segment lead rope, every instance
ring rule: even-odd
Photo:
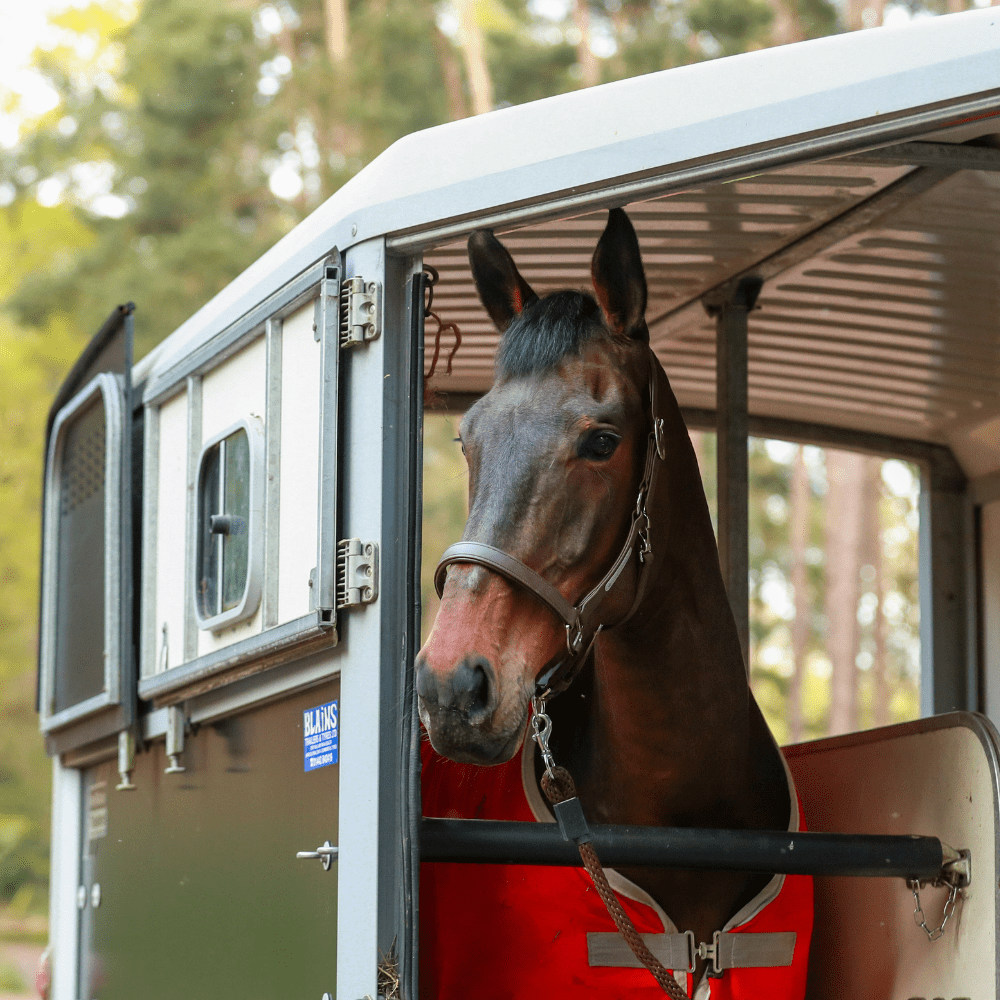
[[[543,698],[533,698],[532,738],[539,746],[546,769],[541,780],[541,787],[552,806],[564,838],[577,844],[584,866],[616,927],[636,957],[650,972],[664,991],[674,1000],[691,1000],[673,976],[650,951],[610,886],[593,844],[577,795],[573,778],[565,768],[556,765],[548,745],[552,724],[546,712]]]

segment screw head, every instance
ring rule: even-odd
[[[352,236],[356,236],[357,232],[357,226],[355,223],[351,228],[351,234]]]

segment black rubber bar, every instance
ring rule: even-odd
[[[941,842],[935,837],[844,834],[594,825],[589,828],[601,863],[609,867],[661,867],[685,870],[735,871],[754,873],[871,877],[878,876],[929,879],[939,875],[943,861]],[[420,861],[561,866],[583,866],[576,845],[564,840],[556,824],[424,818],[421,824]]]

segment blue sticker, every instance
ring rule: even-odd
[[[338,724],[339,720],[338,703],[336,700],[303,712],[304,771],[308,772],[319,768],[338,763]]]

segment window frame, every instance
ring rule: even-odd
[[[101,371],[62,407],[53,423],[46,465],[44,505],[42,616],[40,635],[40,728],[43,733],[49,733],[122,703],[121,649],[121,541],[120,537],[125,403],[123,380],[114,374]],[[58,566],[62,464],[66,436],[74,418],[99,396],[104,407],[105,427],[104,537],[104,687],[100,693],[61,710],[54,712],[56,635],[55,620],[58,607],[59,581]]]
[[[202,478],[207,454],[227,438],[241,430],[247,434],[249,454],[249,510],[246,529],[248,534],[246,580],[241,599],[234,607],[214,615],[203,615],[197,592],[199,560],[193,559],[191,570],[194,574],[191,591],[198,630],[215,632],[253,618],[260,606],[263,588],[264,537],[265,438],[263,429],[254,418],[241,418],[203,443],[199,453],[195,485],[196,537],[195,541],[196,551],[202,528],[198,515],[202,490]],[[219,587],[224,584],[220,578]]]

